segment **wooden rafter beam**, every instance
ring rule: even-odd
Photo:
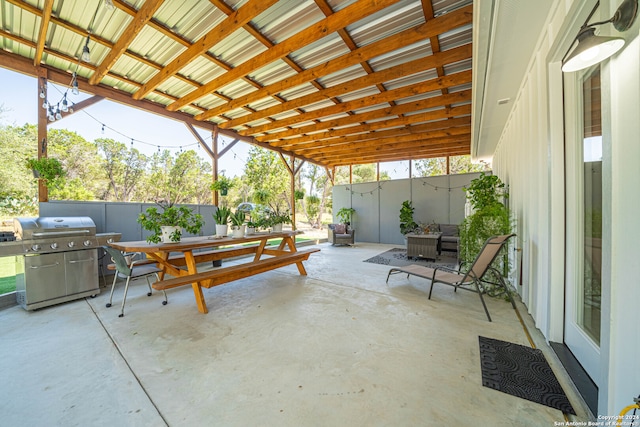
[[[430,37],[470,23],[472,19],[472,6],[468,6],[444,15],[426,23],[409,29],[366,46],[361,47],[349,53],[312,68],[306,70],[296,75],[281,80],[249,94],[240,97],[220,106],[212,108],[207,111],[196,116],[197,120],[205,120],[252,103],[323,76],[330,74],[357,64],[361,62],[404,47]],[[375,72],[376,78],[367,77],[356,80],[369,85],[373,85],[409,74],[413,71],[414,66],[423,67],[419,61],[414,61],[403,69],[402,66],[394,67],[395,76]],[[427,68],[419,68],[422,70],[439,66],[442,62],[434,62]],[[469,45],[465,58],[471,57],[471,49]],[[325,98],[336,95],[333,93],[325,93]],[[350,88],[354,82],[349,82]],[[428,57],[423,59],[429,61]]]
[[[36,46],[36,51],[33,62],[34,66],[39,65],[41,60],[44,49],[48,29],[51,16],[51,12],[53,7],[53,0],[46,0],[44,4],[42,13],[40,21],[40,25],[37,40]]]
[[[250,129],[258,132],[273,129],[274,124],[280,127],[290,126],[295,124],[330,116],[355,110],[363,109],[371,106],[415,96],[438,90],[444,87],[451,87],[463,85],[471,82],[472,74],[471,70],[469,70],[442,77],[382,92],[376,95],[367,96],[332,106],[314,110],[279,120],[272,125],[267,125]],[[236,124],[243,121],[244,117],[220,125],[221,128],[229,128],[228,124]],[[283,107],[289,104],[296,107],[301,106],[299,100],[295,100],[281,105]]]
[[[398,1],[399,0],[359,0],[325,19],[299,32],[271,48],[204,85],[200,89],[193,91],[167,107],[171,112],[193,102],[223,86],[247,75],[260,68],[286,56],[291,52],[299,49],[380,10]]]
[[[155,13],[160,7],[165,0],[146,0],[122,34],[118,38],[117,42],[113,46],[108,54],[102,62],[96,69],[94,73],[89,80],[90,85],[96,85],[102,80],[117,61],[126,51],[128,47],[135,38],[151,19]]]
[[[133,95],[133,99],[142,99],[154,89],[166,80],[177,73],[181,69],[201,55],[205,53],[212,47],[223,39],[242,27],[251,20],[274,4],[278,0],[252,0],[241,7],[190,46],[170,63],[163,67],[161,71],[154,76],[137,91]]]
[[[329,120],[271,134],[271,136],[284,137],[326,130],[338,127],[346,126],[390,116],[416,112],[440,107],[446,104],[457,104],[471,102],[471,90],[464,90],[462,91],[438,96],[403,104],[351,115],[341,118]],[[260,132],[264,132],[268,130],[276,130],[282,128],[276,124],[260,126]],[[239,134],[247,136],[254,133],[253,127],[251,131],[240,131]]]
[[[440,120],[414,125],[409,124],[405,126],[390,129],[374,131],[327,139],[306,140],[298,143],[297,139],[273,142],[271,144],[285,149],[294,151],[298,153],[304,153],[308,150],[322,149],[328,147],[356,142],[361,142],[383,138],[394,138],[406,135],[424,132],[445,131],[448,129],[454,129],[458,127],[468,127],[471,122],[471,116],[458,117],[447,120]],[[280,144],[288,141],[292,143],[282,145]]]
[[[455,62],[466,59],[471,57],[471,45],[466,45],[447,52],[414,61],[355,79],[350,81],[343,85],[326,89],[320,93],[316,93],[308,95],[294,101],[300,104],[308,105],[312,103],[321,101],[328,96],[333,96],[348,88],[349,91],[367,87],[378,82],[392,80],[433,68],[433,64],[444,62]],[[249,135],[253,135],[274,129],[275,128],[270,124],[250,128],[243,130],[239,130],[239,134]],[[280,109],[281,105],[266,110],[271,114]]]
[[[325,154],[338,152],[342,154],[350,152],[356,152],[364,149],[375,148],[379,148],[391,144],[445,138],[453,136],[461,136],[470,137],[471,130],[470,126],[466,126],[437,131],[413,133],[390,137],[374,139],[369,139],[365,141],[353,142],[345,144],[338,144],[330,146],[316,147],[312,149],[300,150],[292,150],[297,154],[301,154],[312,157],[317,156],[321,156]]]
[[[383,155],[371,156],[359,156],[346,159],[339,159],[329,165],[332,167],[336,167],[383,162],[414,160],[451,156],[466,155],[470,154],[470,147],[457,150],[449,148],[436,149],[431,151],[424,151],[417,153],[412,153],[408,155],[405,153],[392,153]]]

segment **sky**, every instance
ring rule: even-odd
[[[107,100],[103,100],[58,121],[49,122],[49,129],[66,129],[77,133],[89,141],[101,138],[109,138],[130,145],[132,141],[135,148],[147,155],[151,155],[159,150],[168,149],[176,154],[182,150],[193,149],[209,162],[209,157],[203,149],[199,148],[195,138],[183,123],[162,117]],[[38,111],[43,100],[39,98],[39,93],[36,79],[0,67],[0,104],[4,111],[0,117],[0,124],[21,126],[26,123],[36,124]],[[241,176],[247,158],[250,145],[239,141],[232,149],[219,160],[219,168],[227,177]],[[59,102],[67,88],[49,83],[48,89],[49,102],[55,104]],[[68,100],[77,103],[89,97],[88,94],[73,95],[69,89],[67,96]],[[211,134],[204,129],[196,128],[201,136],[207,143],[211,143]],[[219,144],[220,151],[230,139],[226,139]]]
[[[127,144],[131,144],[142,153],[150,155],[159,150],[169,149],[175,153],[181,150],[194,149],[204,160],[211,161],[204,149],[199,148],[195,138],[183,123],[149,113],[111,101],[103,100],[58,121],[49,122],[49,129],[65,129],[75,132],[91,142],[99,138],[109,138]],[[35,78],[0,67],[0,105],[4,111],[0,117],[0,124],[21,126],[26,123],[37,124],[37,113],[43,100],[39,96],[39,89]],[[250,144],[239,142],[219,160],[219,169],[225,176],[232,177],[242,175],[247,158]],[[67,100],[77,103],[89,97],[89,94],[74,95],[65,87],[48,83],[48,99],[51,104],[56,104],[60,101],[67,90]],[[408,162],[392,162],[381,164],[381,173],[385,171],[394,179],[408,178]],[[205,142],[210,143],[212,137],[207,130],[196,128]],[[232,140],[225,136],[218,147],[220,151]]]

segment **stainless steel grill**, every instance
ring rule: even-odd
[[[19,304],[28,311],[100,293],[98,277],[98,247],[119,240],[121,235],[117,233],[104,233],[96,234],[96,225],[90,217],[41,217],[39,218],[14,218],[14,230],[17,241],[4,243],[0,248],[0,256],[15,255],[24,255],[16,257],[16,297]]]

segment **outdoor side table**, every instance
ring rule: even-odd
[[[435,260],[440,253],[442,233],[430,233],[426,234],[407,234],[407,258],[419,257],[431,259]]]

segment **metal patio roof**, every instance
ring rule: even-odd
[[[471,108],[472,0],[139,0],[128,2],[117,0],[0,0],[1,23],[0,36],[0,66],[69,86],[74,70],[80,89],[95,96],[94,102],[105,97],[263,146],[330,168],[334,166],[470,154]],[[80,60],[88,35],[91,61]]]

